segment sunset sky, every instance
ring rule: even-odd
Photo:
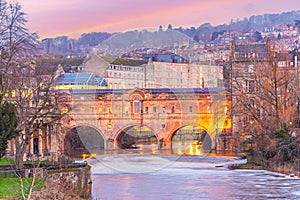
[[[294,10],[300,10],[299,0],[18,0],[27,14],[28,23],[27,26],[31,32],[37,32],[41,38],[66,35],[72,38],[78,38],[82,33],[95,32],[123,32],[129,30],[145,28],[158,28],[161,24],[165,29],[170,23],[174,27],[188,27],[193,26],[197,27],[204,23],[209,22],[214,25],[229,23],[231,19],[241,19],[255,15],[269,13],[279,13]]]

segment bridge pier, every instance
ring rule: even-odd
[[[164,139],[166,140],[163,140],[163,143],[161,144],[163,144],[161,148],[162,149],[171,149],[172,147],[172,141],[168,140]]]
[[[106,144],[105,149],[110,150],[114,150],[115,149],[114,140],[115,139],[108,138],[105,143]]]

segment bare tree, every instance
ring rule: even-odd
[[[233,99],[233,120],[234,132],[238,134],[235,138],[240,138],[244,141],[246,140],[251,141],[249,147],[257,153],[266,154],[269,150],[275,146],[274,131],[282,126],[280,124],[287,124],[291,125],[295,122],[296,104],[296,91],[293,89],[296,84],[296,75],[295,68],[290,66],[290,56],[288,52],[282,53],[277,53],[272,45],[270,39],[264,44],[233,44],[231,59],[231,75]]]
[[[51,89],[55,81],[53,72],[54,68],[46,73],[42,65],[37,65],[32,55],[38,42],[37,35],[28,31],[26,27],[26,15],[22,10],[20,4],[16,3],[8,3],[4,0],[0,0],[0,91],[4,98],[3,101],[9,101],[15,105],[17,112],[17,119],[18,123],[17,128],[20,132],[12,141],[15,146],[15,168],[22,172],[25,158],[33,162],[39,159],[39,153],[45,153],[37,151],[35,157],[30,154],[33,150],[31,144],[34,137],[38,138],[45,139],[48,127],[53,125],[60,119],[61,115],[56,101],[58,97],[53,93]],[[26,197],[24,192],[23,173],[19,174],[23,199],[29,198],[36,180],[34,172],[28,189],[30,195]],[[35,170],[36,166],[32,169]]]
[[[19,3],[8,4],[4,1],[0,0],[1,17],[0,26],[4,28],[1,31],[0,39],[1,45],[1,89],[2,93],[5,93],[5,99],[16,104],[19,123],[18,128],[21,132],[14,140],[16,150],[15,159],[17,168],[22,170],[24,157],[26,151],[30,150],[30,142],[34,134],[39,134],[39,130],[46,129],[49,124],[52,124],[60,118],[60,115],[57,104],[55,102],[55,95],[50,91],[54,83],[54,75],[50,74],[37,74],[36,65],[32,54],[37,43],[37,35],[35,34],[29,33],[26,27],[26,16]]]

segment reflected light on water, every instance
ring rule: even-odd
[[[185,154],[186,155],[190,155],[201,156],[205,154],[202,148],[202,144],[197,141],[192,141],[188,142],[173,142],[172,145],[172,153],[177,155],[181,155]]]
[[[172,145],[172,151],[171,149],[172,154],[179,155],[190,155],[201,156],[205,155],[205,153],[202,148],[202,144],[197,141],[191,141],[187,142],[173,142]],[[152,143],[150,144],[138,144],[134,146],[137,148],[132,149],[128,149],[126,150],[135,153],[133,152],[140,154],[156,154],[160,153],[160,149],[159,151],[158,148],[157,143]]]
[[[186,149],[185,154],[190,155],[200,155],[198,156],[204,155],[204,152],[202,150],[202,145],[200,144],[191,144],[187,150]]]

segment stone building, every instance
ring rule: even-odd
[[[104,78],[107,82],[110,89],[122,89],[145,88],[206,88],[223,86],[223,67],[219,66],[196,64],[192,64],[185,62],[171,62],[135,60],[119,58],[115,59],[94,55],[85,61],[84,67],[86,72],[91,72]]]
[[[232,140],[228,137],[231,133],[231,118],[230,114],[231,102],[230,92],[224,88],[220,88],[172,89],[168,88],[146,89],[136,89],[128,90],[120,89],[116,90],[107,89],[93,90],[57,90],[57,103],[63,116],[60,122],[53,125],[49,124],[41,128],[34,133],[27,148],[25,155],[37,155],[44,159],[57,160],[66,157],[79,158],[84,154],[101,154],[119,149],[138,148],[142,149],[147,146],[151,148],[151,152],[154,153],[161,150],[171,153],[182,153],[202,155],[215,149],[222,150],[232,150]],[[10,141],[8,152],[12,156],[15,152],[14,145],[14,141]]]
[[[279,127],[280,123],[287,123],[292,129],[297,127],[299,112],[297,113],[299,102],[298,92],[299,84],[298,80],[299,74],[298,68],[299,64],[297,60],[298,53],[286,52],[277,52],[274,44],[268,39],[266,43],[258,43],[244,44],[233,41],[232,46],[230,81],[232,90],[232,107],[233,133],[237,139],[249,138],[251,134],[259,134],[265,131],[274,129]]]

